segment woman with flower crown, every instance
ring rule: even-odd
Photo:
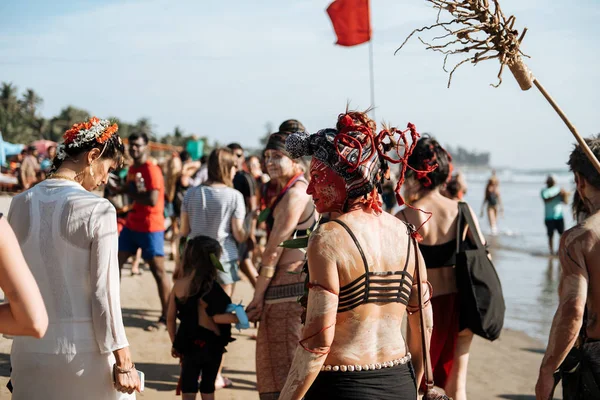
[[[286,142],[286,149],[293,158],[312,156],[310,171],[311,180],[307,190],[320,214],[330,213],[331,220],[313,231],[308,242],[307,312],[302,338],[297,345],[292,365],[279,399],[378,399],[413,400],[417,398],[416,383],[423,374],[420,327],[420,312],[424,313],[427,328],[431,327],[431,309],[427,302],[430,296],[425,267],[416,242],[419,236],[414,228],[383,211],[380,196],[384,179],[389,177],[388,162],[403,164],[395,194],[400,204],[404,203],[399,191],[412,147],[408,146],[404,135],[410,132],[414,143],[418,136],[413,125],[403,132],[391,129],[376,133],[375,123],[363,112],[347,112],[340,115],[335,129],[324,129],[312,135],[300,132],[290,135]],[[402,154],[388,155],[388,150],[400,148],[394,135],[403,139],[406,150]],[[405,342],[402,333],[402,320],[408,312],[408,334]],[[417,293],[420,284],[425,306],[421,310]],[[416,278],[416,267],[420,273],[420,282]]]
[[[26,260],[39,286],[48,312],[49,324],[45,337],[37,340],[23,337],[15,337],[11,352],[13,400],[119,399],[135,398],[134,390],[140,390],[140,381],[132,360],[121,315],[116,211],[109,201],[89,192],[108,181],[109,172],[119,166],[125,148],[117,133],[117,125],[94,117],[84,123],[76,124],[63,135],[64,142],[58,147],[49,178],[33,188],[14,197],[11,204],[8,219],[17,237]]]

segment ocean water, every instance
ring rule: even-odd
[[[492,235],[486,216],[479,219],[482,230],[488,241],[495,266],[503,286],[506,305],[505,327],[525,332],[532,337],[547,342],[551,324],[558,302],[557,290],[560,265],[558,258],[549,256],[544,217],[544,205],[539,193],[545,186],[545,180],[550,172],[554,174],[559,185],[572,193],[575,189],[572,174],[567,171],[516,171],[505,170],[498,172],[497,176],[500,182],[500,192],[504,207],[504,215],[498,219],[498,235]],[[484,195],[485,186],[490,175],[490,171],[465,171],[468,189],[465,199],[479,215]],[[574,224],[569,205],[564,205],[565,223],[566,230]],[[558,238],[555,233],[555,251],[558,247]]]

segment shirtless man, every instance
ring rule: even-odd
[[[559,245],[559,255],[562,267],[559,289],[559,305],[552,324],[548,346],[542,362],[536,387],[536,400],[547,400],[552,398],[554,383],[553,375],[577,341],[580,331],[585,333],[587,338],[582,348],[583,361],[580,365],[581,374],[590,378],[581,380],[575,390],[579,399],[598,399],[598,385],[600,381],[600,325],[597,320],[600,309],[600,249],[598,245],[600,236],[600,176],[586,156],[579,145],[572,152],[568,163],[575,176],[576,188],[589,216],[580,223],[563,234]],[[588,139],[587,142],[597,158],[600,158],[600,139]],[[585,329],[581,329],[586,311],[587,319]],[[570,398],[564,390],[565,399]]]

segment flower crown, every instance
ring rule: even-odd
[[[96,117],[92,117],[89,121],[74,125],[63,134],[63,143],[57,147],[57,157],[60,159],[65,159],[67,155],[65,149],[68,147],[80,147],[93,141],[100,144],[106,143],[118,130],[118,126],[115,122],[112,126],[110,121],[105,119],[101,120]]]

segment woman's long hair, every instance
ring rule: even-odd
[[[217,183],[222,183],[230,187],[234,187],[231,176],[231,169],[237,165],[232,150],[228,148],[218,148],[212,151],[208,159],[208,177],[210,181]]]
[[[182,278],[192,276],[188,292],[186,299],[200,293],[203,295],[209,292],[217,277],[217,270],[214,262],[219,260],[221,253],[221,247],[218,241],[212,238],[205,236],[197,236],[187,242],[184,253],[182,268]]]

